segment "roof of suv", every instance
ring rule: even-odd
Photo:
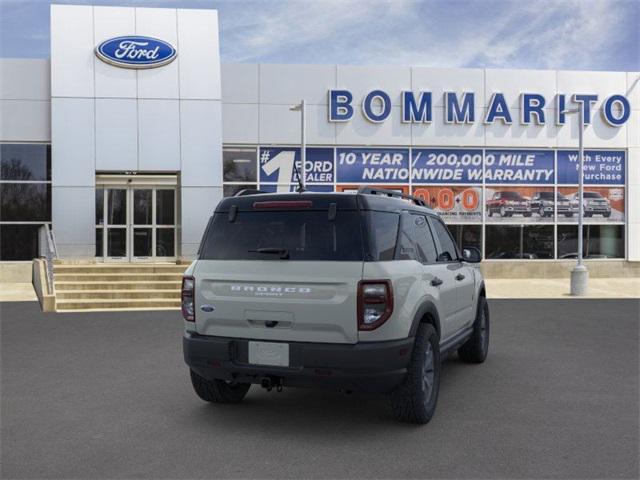
[[[397,196],[391,197],[384,194],[384,190],[377,190],[377,194],[360,192],[326,192],[280,193],[261,193],[229,197],[224,198],[217,206],[215,212],[227,212],[234,206],[240,211],[250,211],[263,208],[293,210],[303,208],[311,208],[315,210],[328,210],[331,203],[335,203],[338,210],[369,210],[398,212],[404,210],[408,210],[435,215],[433,210],[425,206],[419,205],[408,199]],[[279,205],[272,202],[299,202]]]

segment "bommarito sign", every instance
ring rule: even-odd
[[[465,92],[461,94],[446,91],[443,95],[444,107],[444,122],[450,124],[468,124],[480,121],[486,124],[492,124],[497,121],[512,125],[514,119],[504,94],[499,92],[493,93],[488,104],[484,118],[480,119],[476,113],[474,92]],[[421,91],[417,94],[411,91],[402,91],[401,96],[401,119],[403,123],[430,123],[433,118],[433,94],[428,91]],[[361,113],[369,122],[380,123],[388,119],[392,111],[392,103],[390,95],[382,90],[372,90],[363,97],[360,106]],[[545,110],[548,101],[543,95],[536,93],[520,93],[520,114],[517,120],[524,125],[534,124],[542,125],[550,121],[547,117]],[[356,109],[351,91],[342,89],[332,89],[328,91],[329,115],[329,122],[347,122],[352,119]],[[627,122],[631,113],[630,101],[623,95],[615,94],[606,98],[600,110],[605,121],[612,127],[619,127]],[[585,125],[591,124],[592,108],[599,96],[595,94],[576,94],[571,95],[571,102],[583,107]],[[567,94],[556,94],[555,99],[555,124],[564,125],[566,121]]]

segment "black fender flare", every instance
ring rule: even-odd
[[[485,284],[484,280],[482,280],[479,286],[478,291],[478,295],[479,297],[482,296],[486,298],[486,291]]]
[[[409,337],[415,337],[420,323],[424,320],[425,316],[429,315],[432,319],[432,322],[437,333],[439,337],[441,333],[439,314],[436,307],[434,303],[428,300],[419,307],[413,319],[409,335]]]

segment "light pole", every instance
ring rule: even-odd
[[[583,136],[585,124],[584,123],[584,103],[580,103],[579,107],[575,109],[565,110],[561,113],[578,113],[579,117],[579,131],[578,135],[579,141],[579,164],[578,168],[579,190],[578,194],[579,200],[578,231],[578,253],[577,264],[571,271],[570,294],[574,296],[582,296],[587,293],[588,285],[588,269],[583,263],[583,229],[584,207],[583,199],[584,197],[584,155]]]
[[[299,104],[290,107],[291,111],[301,111],[301,170],[299,173],[299,184],[300,186],[299,191],[304,190],[305,186],[306,168],[306,122],[305,101],[306,100],[302,99]]]

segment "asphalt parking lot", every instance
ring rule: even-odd
[[[639,478],[639,300],[491,300],[492,335],[489,359],[479,367],[462,364],[454,357],[445,362],[438,409],[432,423],[422,427],[396,423],[386,409],[382,397],[293,389],[268,393],[254,386],[243,404],[234,407],[203,404],[192,391],[181,353],[181,321],[178,312],[42,314],[34,302],[0,304],[1,328],[1,454],[3,478],[432,478]]]

